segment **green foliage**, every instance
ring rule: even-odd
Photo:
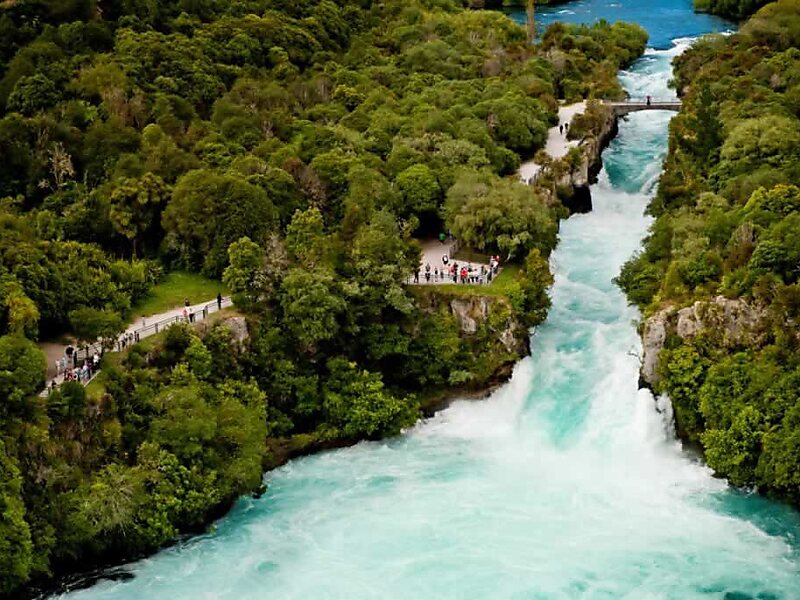
[[[259,487],[267,437],[294,435],[327,443],[393,435],[417,419],[417,393],[433,397],[451,386],[482,386],[521,353],[501,343],[500,332],[543,321],[550,278],[545,258],[555,245],[558,216],[525,188],[506,181],[526,155],[541,149],[558,107],[557,98],[617,96],[616,69],[645,50],[641,30],[621,24],[551,30],[540,47],[527,44],[525,30],[498,12],[467,10],[458,2],[425,0],[374,2],[247,0],[240,2],[106,2],[8,2],[0,10],[0,367],[0,472],[6,521],[0,523],[0,593],[17,589],[24,581],[150,551],[187,530],[195,530],[236,497]],[[43,355],[24,337],[55,337],[71,329],[83,345],[101,339],[108,349],[131,315],[149,315],[223,294],[222,276],[248,321],[232,327],[178,324],[122,353],[104,357],[102,372],[88,390],[73,382],[39,399],[44,375]],[[526,264],[507,265],[491,290],[492,318],[473,335],[463,334],[441,298],[421,298],[403,284],[421,259],[412,232],[439,232],[444,225],[478,247]]]
[[[417,407],[413,401],[396,397],[385,391],[380,375],[360,370],[357,365],[342,358],[335,358],[328,361],[329,377],[324,390],[324,408],[332,425],[339,428],[347,438],[356,439],[363,437],[375,438],[398,434],[402,428],[413,424],[417,417]]]
[[[427,212],[435,212],[438,207],[441,194],[441,189],[432,170],[427,165],[417,164],[409,167],[398,175],[396,181],[403,198],[406,209],[412,214],[422,215]]]
[[[293,269],[288,272],[281,286],[281,305],[284,315],[284,322],[291,332],[305,349],[313,351],[318,343],[331,339],[338,334],[338,317],[347,309],[347,304],[338,292],[335,279],[330,273],[323,271],[310,272],[300,269]]]
[[[220,276],[228,260],[227,251],[231,243],[245,236],[255,240],[263,240],[276,221],[275,209],[263,190],[234,175],[221,175],[207,169],[189,172],[176,183],[172,198],[163,214],[163,223],[168,236],[167,243],[180,261],[195,268],[201,268],[209,275]]]
[[[19,336],[1,336],[0,341],[0,413],[6,418],[14,416],[20,416],[26,412],[28,398],[35,395],[43,387],[46,368],[45,355],[31,342]]]
[[[800,55],[795,48],[800,38],[800,6],[796,0],[779,0],[762,8],[733,36],[704,38],[676,60],[676,86],[683,91],[683,108],[670,124],[670,148],[658,193],[649,209],[656,217],[643,252],[627,262],[617,281],[632,301],[648,312],[672,306],[678,308],[699,302],[698,311],[715,310],[706,300],[721,293],[754,309],[750,324],[740,317],[718,328],[711,325],[683,340],[670,334],[659,356],[660,380],[657,391],[667,392],[672,400],[679,435],[700,444],[710,467],[736,485],[751,486],[800,504],[798,370],[797,284],[800,266],[800,190],[793,184],[800,172],[800,122],[797,118],[796,86],[800,72]],[[697,6],[711,11],[740,18],[758,8],[764,2],[707,0]]]
[[[696,439],[703,428],[703,424],[698,395],[705,373],[709,366],[709,360],[703,356],[691,346],[681,346],[673,350],[663,349],[659,358],[661,380],[658,391],[668,392],[674,408],[676,424],[679,434],[690,439]]]
[[[85,307],[71,311],[69,316],[73,331],[81,344],[88,346],[99,340],[103,349],[108,350],[113,348],[119,335],[124,331],[125,326],[119,314],[108,310],[101,310]]]
[[[537,197],[529,186],[493,177],[467,175],[457,180],[449,192],[445,209],[447,222],[454,234],[467,245],[480,251],[501,252],[507,259],[525,257],[534,247],[547,256],[554,247],[557,240],[555,220],[552,211]]]
[[[185,352],[185,358],[191,372],[199,379],[207,379],[211,373],[213,363],[213,359],[212,355],[203,343],[199,338],[193,338]]]
[[[750,15],[770,1],[768,0],[694,0],[695,9],[727,17],[741,19]]]
[[[521,294],[521,302],[518,308],[523,316],[523,321],[527,326],[532,327],[541,324],[546,318],[548,310],[551,304],[548,292],[554,281],[547,261],[540,253],[538,249],[532,249],[526,258],[523,269],[520,273],[518,278]]]
[[[0,441],[0,505],[1,509],[0,514],[0,593],[6,594],[12,592],[28,579],[32,565],[32,547],[29,527],[25,520],[25,506],[22,499],[22,480],[18,467],[7,454],[2,441]]]
[[[223,281],[233,294],[235,303],[245,308],[252,306],[258,299],[258,293],[255,284],[257,274],[261,265],[262,252],[259,246],[246,237],[242,237],[241,239],[231,244],[228,249],[229,263],[223,274]]]

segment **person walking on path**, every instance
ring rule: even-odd
[[[559,124],[559,132],[562,136],[564,132],[564,128],[563,124]]]
[[[221,310],[222,308],[222,298],[221,293],[218,293],[217,296],[216,300],[217,302],[218,310]]]

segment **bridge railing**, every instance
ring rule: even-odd
[[[603,103],[609,105],[614,105],[647,104],[649,98],[645,97],[630,97],[623,100],[616,101],[612,100],[604,100]],[[650,104],[680,104],[681,100],[677,97],[673,98],[661,98],[649,97]]]

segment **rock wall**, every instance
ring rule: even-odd
[[[742,299],[730,299],[719,296],[710,301],[697,301],[693,305],[679,309],[672,307],[663,309],[646,320],[642,328],[643,355],[641,362],[641,384],[647,386],[655,386],[659,380],[659,356],[669,336],[677,336],[684,340],[689,340],[701,334],[711,337],[716,345],[727,348],[758,345],[764,342],[768,331],[767,315],[765,309],[750,304]]]

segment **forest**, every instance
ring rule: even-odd
[[[695,8],[700,11],[707,12],[733,19],[744,19],[772,0],[694,0]]]
[[[643,251],[626,264],[618,280],[628,297],[643,309],[646,317],[665,307],[685,307],[720,295],[752,308],[756,315],[748,336],[734,339],[721,330],[707,330],[689,339],[675,335],[668,338],[660,357],[661,380],[656,390],[670,393],[679,432],[685,440],[701,445],[709,466],[736,485],[754,487],[800,506],[800,236],[800,57],[800,1],[780,0],[759,10],[736,35],[705,38],[676,60],[676,86],[683,94],[683,109],[670,125],[670,146],[664,173],[650,211],[656,218]]]
[[[500,362],[519,358],[493,345],[488,330],[513,316],[527,327],[542,322],[548,310],[549,263],[564,208],[544,201],[512,178],[521,160],[541,150],[560,98],[620,96],[616,72],[642,54],[648,37],[639,27],[601,22],[592,27],[555,26],[538,46],[529,44],[525,29],[497,12],[474,10],[454,0],[307,0],[185,0],[153,3],[136,0],[20,0],[0,3],[0,400],[0,594],[11,594],[75,570],[141,555],[172,541],[180,532],[200,531],[240,495],[260,490],[262,471],[274,463],[281,446],[320,447],[394,435],[417,420],[424,399],[443,390],[482,385]],[[114,338],[155,284],[175,268],[198,272],[227,283],[237,306],[225,318],[245,321],[245,335],[235,335],[224,319],[207,327],[176,326],[127,350],[103,356],[102,377],[87,388],[73,381],[42,398],[46,361],[36,342],[66,333]],[[448,307],[425,304],[403,283],[419,262],[418,238],[446,229],[513,264],[496,321],[464,339]]]

